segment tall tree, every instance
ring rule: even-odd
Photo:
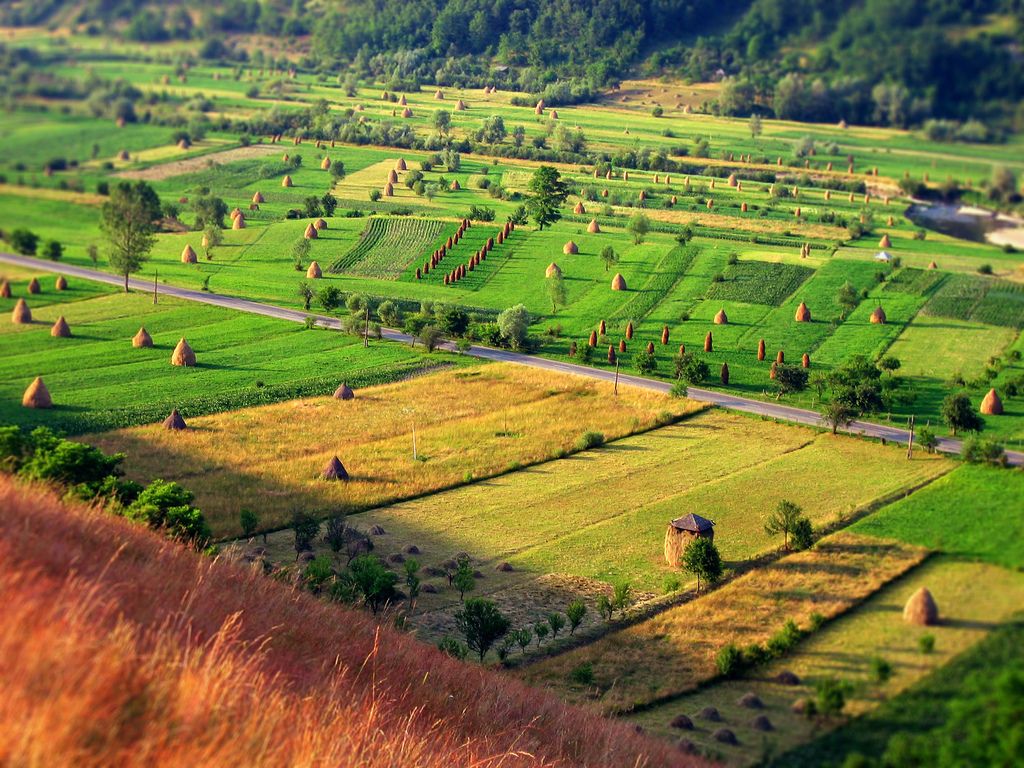
[[[694,575],[697,579],[697,588],[699,593],[702,581],[706,586],[716,583],[721,577],[723,569],[720,555],[712,540],[702,537],[696,537],[686,546],[681,559],[681,566],[685,571]]]
[[[552,313],[556,313],[559,306],[564,306],[567,300],[564,279],[560,271],[546,278],[545,287],[547,294],[552,306]]]
[[[977,431],[981,429],[984,423],[983,419],[975,412],[968,396],[963,393],[953,393],[946,396],[942,403],[941,410],[942,417],[954,436],[963,431]]]
[[[110,197],[101,208],[101,227],[111,246],[110,265],[119,274],[123,275],[125,292],[129,290],[128,281],[129,275],[140,270],[155,242],[154,234],[161,211],[161,203],[156,193],[144,180],[133,183],[121,182],[112,191]]]
[[[799,521],[803,516],[801,508],[793,502],[786,500],[782,500],[764,523],[765,533],[771,536],[782,534],[784,538],[784,547],[786,551],[790,551],[790,537],[793,533]]]
[[[467,647],[477,652],[481,663],[494,643],[508,632],[511,626],[509,619],[503,615],[493,601],[481,598],[470,598],[455,615],[456,625],[466,638]]]
[[[528,188],[530,194],[527,201],[527,207],[532,218],[541,230],[562,218],[559,208],[565,201],[569,193],[568,187],[561,178],[558,170],[550,166],[542,165],[534,173],[529,183]]]

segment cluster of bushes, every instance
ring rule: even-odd
[[[193,494],[175,483],[156,479],[145,487],[133,481],[123,479],[122,463],[126,456],[120,453],[109,456],[93,446],[62,438],[45,426],[27,433],[17,426],[2,426],[0,430],[0,468],[27,480],[48,483],[64,489],[68,497],[84,501],[101,502],[111,512],[148,525],[174,539],[202,548],[209,544],[211,532],[200,510],[192,506]]]
[[[786,654],[801,640],[809,634],[818,630],[824,623],[825,619],[821,614],[813,613],[810,618],[810,627],[806,630],[801,629],[792,619],[786,621],[784,625],[764,644],[754,643],[742,648],[733,643],[728,643],[720,649],[716,657],[716,666],[719,674],[725,677],[735,677],[750,669],[757,667]]]
[[[7,242],[15,253],[28,256],[40,255],[56,262],[62,258],[64,251],[63,245],[59,241],[49,240],[43,242],[37,234],[26,228],[17,228],[9,231],[0,230],[0,238]],[[40,253],[40,245],[42,241],[42,249]]]

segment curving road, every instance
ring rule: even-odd
[[[773,402],[767,402],[712,390],[690,387],[688,391],[689,398],[731,410],[817,427],[825,426],[821,417],[817,412]],[[310,313],[224,295],[165,285],[159,285],[160,294],[303,324]],[[550,371],[581,376],[612,383],[617,375],[612,371],[547,359],[506,350],[474,345],[465,353],[481,359],[526,365]],[[122,287],[123,277],[96,270],[19,255],[0,253],[0,261],[26,268],[52,272]],[[909,434],[905,429],[863,421],[853,421],[841,432],[906,444]],[[672,385],[663,381],[619,373],[619,383],[667,393]],[[962,449],[962,441],[951,438],[939,438],[938,451],[958,455]],[[381,333],[386,340],[410,343],[413,337],[395,330],[385,328]],[[321,328],[340,329],[340,320],[313,314]],[[151,292],[153,284],[131,277],[129,286],[141,292]],[[1015,465],[1024,465],[1024,452],[1007,451],[1008,460]],[[454,344],[444,343],[440,348],[455,351]]]

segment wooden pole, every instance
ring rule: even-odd
[[[155,270],[154,275],[153,298],[153,303],[155,306],[158,302],[158,285],[157,281],[158,275],[158,270]]]
[[[617,356],[616,359],[615,380],[614,387],[614,395],[617,396],[618,392],[619,367],[619,359]]]
[[[368,348],[368,328],[369,318],[369,305],[367,304],[365,311],[364,339],[364,348]]]
[[[913,448],[915,428],[915,417],[913,414],[909,417],[908,424],[908,434],[909,432],[907,451],[907,460],[911,459],[913,454]]]

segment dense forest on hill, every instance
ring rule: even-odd
[[[723,97],[709,108],[734,116],[755,112],[802,120],[836,120],[904,126],[920,124],[931,117],[982,121],[992,128],[1024,128],[1024,0],[750,0],[727,4],[710,0],[393,0],[223,0],[204,3],[127,0],[19,0],[0,9],[0,23],[68,25],[105,34],[112,24],[126,38],[148,42],[195,38],[198,52],[208,58],[243,58],[249,55],[229,42],[232,34],[260,34],[303,38],[301,67],[334,73],[347,69],[403,88],[422,83],[477,85],[492,82],[543,95],[552,104],[589,100],[599,90],[630,74],[673,75],[699,81],[726,79]],[[987,131],[968,138],[987,140]]]

